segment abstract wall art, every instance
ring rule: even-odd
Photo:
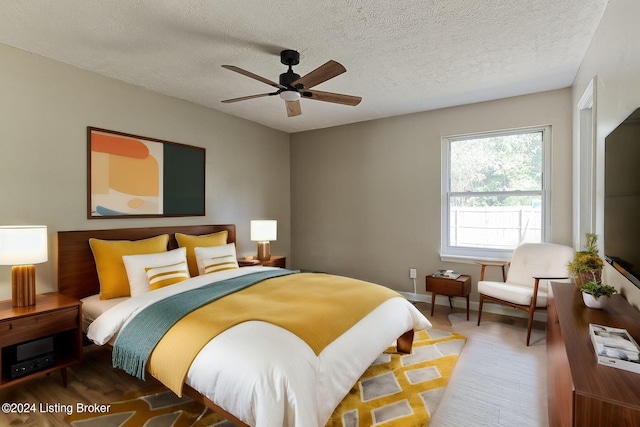
[[[87,127],[88,155],[88,204],[87,215],[88,219],[101,218],[156,217],[181,216],[205,216],[205,148],[197,147],[92,127]]]

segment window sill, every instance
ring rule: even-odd
[[[450,255],[440,254],[440,258],[442,262],[447,262],[467,264],[475,264],[478,260],[487,261],[493,261],[506,262],[510,261],[510,257],[507,256],[501,257],[493,255],[491,256],[483,256],[479,254],[479,256],[470,256],[454,255]]]

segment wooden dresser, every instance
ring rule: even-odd
[[[577,426],[581,427],[594,426],[640,426],[640,374],[598,364],[590,339],[588,327],[591,323],[627,329],[636,340],[640,341],[640,312],[627,303],[621,295],[613,295],[604,310],[587,308],[584,304],[580,293],[573,284],[559,283],[552,283],[549,298],[547,334],[547,376],[549,423],[551,427],[563,426]]]

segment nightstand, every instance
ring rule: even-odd
[[[242,259],[238,259],[238,263],[240,267],[254,266],[258,265],[274,267],[286,268],[286,257],[282,256],[272,256],[268,261],[262,261],[255,259],[248,260],[243,258]]]
[[[6,387],[23,382],[35,376],[61,369],[63,384],[67,386],[67,377],[66,368],[82,361],[82,344],[81,301],[54,292],[36,295],[36,305],[24,307],[12,307],[12,300],[0,301],[0,365],[2,369],[0,388]]]
[[[442,277],[435,277],[429,274],[426,278],[426,291],[432,293],[432,299],[431,316],[434,316],[435,299],[437,294],[445,295],[449,297],[449,304],[452,309],[451,298],[454,297],[466,297],[467,320],[469,320],[469,296],[471,289],[471,276],[465,275],[460,275],[458,278],[454,279]]]
[[[282,256],[271,256],[270,260],[261,262],[263,266],[267,266],[285,268],[286,266],[286,257]]]

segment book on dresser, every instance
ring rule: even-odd
[[[640,348],[635,340],[631,336],[626,329],[615,328],[591,323],[589,326],[591,340],[596,353],[598,363],[603,365],[638,373],[640,373]]]

